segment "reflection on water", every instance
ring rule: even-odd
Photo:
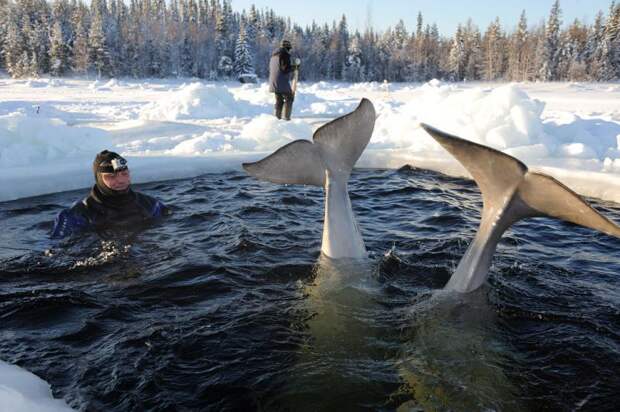
[[[520,401],[518,388],[511,382],[506,373],[511,364],[505,355],[510,352],[509,343],[504,341],[495,328],[497,314],[487,301],[485,288],[470,294],[464,295],[441,291],[436,292],[413,307],[413,331],[403,348],[400,370],[409,390],[413,392],[415,399],[402,406],[420,405],[423,410],[497,410],[506,411],[526,409]]]
[[[153,228],[103,241],[92,234],[54,244],[45,238],[55,214],[84,194],[76,191],[0,204],[0,358],[27,368],[51,383],[56,395],[85,410],[420,410],[612,410],[620,385],[620,297],[617,275],[620,271],[619,240],[550,219],[534,219],[515,225],[500,244],[488,285],[472,295],[462,296],[440,292],[476,230],[481,202],[473,183],[415,169],[396,171],[356,170],[350,183],[351,199],[371,257],[361,262],[332,261],[319,255],[323,215],[321,189],[261,183],[237,172],[145,185],[139,188],[173,206],[174,214]],[[595,206],[608,216],[620,221],[619,205],[595,202]]]

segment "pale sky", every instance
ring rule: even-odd
[[[343,13],[347,16],[350,30],[364,30],[369,20],[374,28],[382,31],[389,26],[393,26],[402,18],[409,31],[415,28],[418,11],[422,12],[425,24],[437,23],[441,35],[452,35],[459,23],[465,23],[470,16],[483,32],[491,21],[498,17],[504,29],[511,31],[516,25],[522,10],[525,8],[529,26],[535,24],[547,18],[554,0],[524,0],[518,1],[484,0],[465,1],[461,0],[325,0],[302,1],[289,0],[232,0],[233,10],[238,11],[249,8],[254,3],[258,9],[271,8],[280,16],[289,17],[304,28],[314,20],[321,24],[326,22],[330,24],[334,20],[339,21]],[[572,22],[576,18],[591,24],[600,9],[606,16],[612,0],[559,0],[564,24]]]

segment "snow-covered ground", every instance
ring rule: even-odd
[[[0,78],[0,201],[90,186],[93,180],[91,163],[96,152],[106,148],[120,152],[129,159],[134,183],[192,176],[207,172],[239,169],[242,161],[256,160],[285,143],[297,139],[310,139],[313,131],[325,122],[354,109],[362,96],[373,102],[379,115],[371,142],[357,166],[395,168],[408,164],[456,175],[467,175],[456,161],[418,126],[421,121],[453,134],[497,148],[518,158],[532,168],[552,175],[581,194],[620,202],[620,84],[568,83],[489,84],[485,83],[450,84],[434,80],[425,84],[337,83],[300,83],[291,122],[278,121],[271,114],[273,97],[266,84],[212,83],[193,80],[119,80],[101,81],[54,79],[20,80]]]
[[[13,412],[69,412],[74,411],[63,401],[52,397],[50,385],[35,375],[17,366],[6,363],[0,360],[0,411]]]

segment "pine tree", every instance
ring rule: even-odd
[[[109,76],[118,76],[122,71],[123,64],[120,57],[123,55],[123,46],[120,27],[119,26],[119,11],[122,10],[122,1],[110,0],[107,9],[107,14],[104,20],[105,24],[104,29],[108,54],[109,68]]]
[[[409,37],[408,33],[403,20],[401,18],[394,29],[393,35],[395,43],[395,48],[400,50],[404,49]]]
[[[347,54],[348,42],[349,41],[348,26],[345,15],[343,14],[337,28],[334,32],[334,40],[332,44],[332,49],[334,56],[334,79],[342,79],[345,62]]]
[[[49,50],[50,72],[53,76],[56,70],[54,67],[55,63],[61,63],[61,72],[66,73],[70,68],[70,63],[72,52],[72,47],[74,36],[72,21],[72,14],[75,8],[77,8],[77,4],[70,4],[68,0],[54,0],[51,13],[51,18],[50,22],[51,28],[49,36],[50,40]],[[60,50],[60,55],[64,55],[57,62],[53,55],[58,53],[52,49]]]
[[[181,76],[191,76],[193,71],[192,69],[193,65],[192,52],[192,48],[190,39],[185,35],[182,41],[180,53],[180,60]]]
[[[125,57],[122,62],[126,74],[137,78],[144,76],[143,51],[143,47],[141,34],[140,19],[141,19],[139,6],[136,0],[131,0],[127,16],[125,20],[126,22],[125,27],[122,29],[123,33],[122,37],[124,40],[121,55]]]
[[[404,81],[411,78],[412,76],[411,60],[407,48],[409,41],[409,36],[403,20],[401,18],[395,27],[392,33],[392,42],[393,42],[391,59],[392,63],[392,71],[391,78],[397,81]]]
[[[465,42],[461,26],[459,23],[451,46],[449,58],[449,67],[450,79],[453,81],[460,81],[464,79],[464,75],[466,63]]]
[[[65,41],[62,24],[61,21],[56,21],[52,29],[50,55],[50,73],[54,76],[61,76],[66,73],[69,66],[68,55],[68,47]]]
[[[585,54],[588,32],[586,28],[576,19],[561,36],[561,43],[559,57],[557,74],[559,79],[563,80],[582,81],[587,79],[586,71]]]
[[[93,8],[95,8],[95,13],[93,16],[88,38],[89,48],[92,64],[96,71],[98,77],[107,76],[111,75],[111,69],[107,44],[103,26],[104,24],[104,16],[95,5]]]
[[[390,73],[390,57],[392,53],[391,30],[387,29],[381,36],[377,44],[377,57],[375,62],[376,74],[378,76],[377,80],[388,80]]]
[[[483,72],[484,74],[484,79],[488,81],[500,79],[504,72],[505,51],[503,37],[499,20],[497,17],[496,20],[490,24],[483,38],[484,60]]]
[[[166,19],[167,23],[166,42],[169,47],[169,51],[168,56],[169,60],[168,64],[170,74],[177,77],[181,75],[180,64],[180,33],[181,35],[180,19],[177,0],[171,0]]]
[[[528,53],[527,45],[528,35],[527,22],[525,10],[523,10],[520,17],[515,33],[511,36],[509,53],[508,68],[508,79],[519,81],[524,81],[528,79],[528,67],[527,69]]]
[[[361,40],[359,34],[356,34],[351,40],[349,47],[343,75],[343,79],[350,82],[358,82],[364,80],[363,55],[361,49]]]
[[[7,40],[8,32],[9,7],[8,0],[0,0],[0,70],[6,68],[6,64],[5,45]]]
[[[88,40],[87,31],[85,25],[85,10],[79,7],[73,12],[72,22],[74,29],[74,34],[72,54],[70,61],[71,68],[74,73],[85,74],[88,72],[90,63],[90,52],[88,44]]]
[[[25,49],[20,59],[24,68],[24,75],[35,76],[49,72],[49,60],[48,56],[49,48],[49,30],[50,12],[48,4],[43,0],[31,0],[27,1],[22,1],[16,4],[18,10],[20,22],[19,25],[24,41]]]
[[[425,29],[426,44],[426,53],[427,57],[426,60],[427,64],[426,68],[427,80],[433,80],[431,79],[441,78],[443,74],[441,66],[441,54],[438,52],[441,48],[441,42],[438,27],[436,23],[431,24],[433,25],[427,25]]]
[[[230,76],[232,68],[232,60],[230,56],[229,34],[230,26],[230,18],[229,14],[228,3],[225,1],[220,13],[217,16],[215,31],[215,41],[217,65],[217,75],[221,78],[227,78]]]
[[[253,49],[256,47],[257,33],[259,20],[258,22],[258,14],[255,6],[252,3],[247,21],[245,30],[246,34],[246,41],[249,47]]]
[[[4,44],[4,52],[7,71],[14,78],[16,78],[28,75],[29,69],[29,60],[27,52],[26,43],[22,29],[17,20],[21,20],[17,10],[11,8],[7,17],[7,35]]]
[[[480,72],[482,64],[481,43],[481,36],[478,27],[474,25],[472,20],[469,18],[463,30],[465,58],[465,67],[464,80],[476,80],[480,79]]]
[[[233,71],[237,79],[243,83],[248,82],[254,82],[256,78],[253,62],[253,58],[246,40],[245,26],[243,24],[240,29],[239,35],[236,43],[234,65]]]
[[[599,80],[609,81],[618,78],[620,69],[620,7],[612,3],[610,10],[609,16],[606,22],[600,51],[601,55],[600,76]]]
[[[421,81],[425,80],[426,64],[424,45],[423,17],[421,12],[418,12],[416,23],[416,30],[413,45],[414,52],[413,55],[413,60],[414,76],[413,80],[417,81]]]
[[[559,59],[560,31],[561,20],[560,19],[561,12],[559,4],[559,0],[556,0],[553,5],[550,14],[547,24],[545,28],[544,46],[542,50],[542,59],[538,74],[539,79],[545,81],[558,80],[558,74],[557,72]]]
[[[594,81],[602,79],[602,49],[601,45],[603,37],[603,13],[599,11],[592,26],[589,31],[584,56],[586,64],[586,70],[588,75],[588,79]]]

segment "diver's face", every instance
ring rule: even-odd
[[[127,169],[114,173],[101,173],[101,177],[104,184],[109,188],[115,191],[124,191],[128,189],[131,183],[131,178],[129,169]]]

